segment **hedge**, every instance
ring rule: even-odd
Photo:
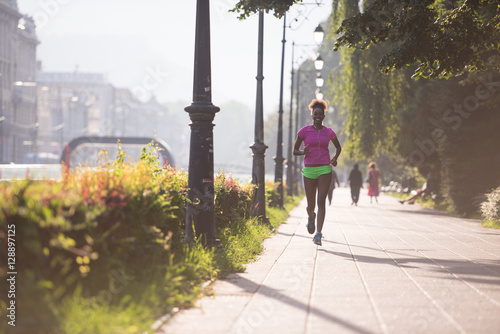
[[[109,162],[105,154],[101,154],[99,167],[83,167],[70,171],[63,166],[63,179],[42,181],[26,180],[0,183],[0,244],[5,245],[10,241],[15,243],[15,264],[8,268],[8,246],[0,249],[0,278],[5,282],[9,272],[16,271],[16,327],[32,333],[61,330],[58,323],[65,310],[61,307],[74,297],[105,299],[110,305],[123,303],[123,294],[114,292],[122,289],[125,282],[152,282],[160,276],[168,283],[161,297],[171,307],[180,301],[186,289],[193,289],[201,281],[214,278],[218,271],[211,256],[195,254],[184,243],[185,206],[187,193],[187,173],[169,166],[160,166],[156,159],[156,148],[150,145],[144,151],[139,163],[129,163],[121,148],[115,161]],[[219,172],[215,182],[215,210],[218,235],[236,235],[250,217],[252,185],[241,186],[231,177]],[[11,299],[8,295],[9,285],[2,284],[0,295],[0,316],[4,319]],[[194,284],[186,286],[182,280],[192,280]],[[177,301],[170,299],[179,296]]]

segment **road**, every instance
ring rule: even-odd
[[[335,189],[333,203],[327,209],[322,246],[315,246],[306,230],[305,200],[291,212],[288,221],[279,227],[278,233],[264,242],[265,250],[257,262],[249,264],[245,272],[232,275],[213,284],[214,297],[203,297],[196,307],[178,312],[158,329],[156,333],[285,333],[289,334],[338,333],[500,333],[500,230],[481,228],[480,221],[451,216],[419,205],[401,205],[395,198],[382,195],[377,203],[370,204],[365,189],[358,206],[352,206],[348,188]]]

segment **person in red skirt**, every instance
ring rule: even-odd
[[[370,196],[370,202],[371,204],[374,196],[376,201],[378,204],[379,188],[379,184],[380,172],[376,167],[376,163],[374,162],[370,162],[369,164],[368,181],[367,179],[368,185],[368,196]]]

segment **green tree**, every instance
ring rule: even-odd
[[[500,77],[497,72],[482,72],[463,81],[455,79],[433,81],[427,85],[429,93],[426,99],[418,102],[427,104],[427,113],[431,126],[427,131],[429,135],[419,137],[420,143],[416,148],[417,152],[424,153],[425,163],[432,159],[436,152],[442,167],[441,172],[444,192],[457,212],[468,214],[476,212],[482,195],[500,185],[500,147],[496,144],[500,142],[500,133],[497,128],[500,121]]]
[[[340,74],[336,76],[336,82],[331,85],[331,93],[335,102],[346,115],[345,130],[348,140],[345,146],[347,153],[353,158],[366,158],[374,156],[379,148],[394,148],[398,132],[398,120],[402,111],[401,106],[405,104],[405,93],[408,89],[408,81],[402,72],[395,72],[387,75],[380,73],[377,69],[377,60],[390,46],[390,42],[385,42],[363,51],[356,49],[346,49],[342,51],[340,64],[341,68]],[[344,18],[359,14],[360,10],[356,0],[339,0],[333,2],[332,21],[331,27]]]
[[[384,73],[417,63],[415,77],[448,77],[468,71],[482,70],[487,68],[485,63],[492,55],[498,55],[500,48],[500,4],[494,0],[462,0],[458,1],[446,0],[373,0],[363,10],[353,15],[344,15],[342,22],[336,32],[338,36],[334,50],[336,51],[343,47],[365,49],[389,40],[395,43],[379,58],[378,67]],[[334,9],[339,8],[342,1],[334,1]]]
[[[499,120],[500,91],[500,57],[496,48],[484,41],[481,47],[473,46],[482,41],[478,35],[476,41],[460,46],[475,51],[467,54],[458,49],[448,52],[450,62],[433,62],[433,68],[426,67],[419,57],[427,54],[426,48],[437,48],[431,56],[439,57],[443,55],[436,41],[437,36],[430,33],[416,37],[411,34],[425,34],[430,26],[413,21],[415,28],[405,36],[411,41],[401,41],[396,38],[374,38],[381,35],[393,36],[387,31],[383,31],[380,19],[369,21],[369,13],[378,8],[380,14],[384,11],[376,5],[395,6],[395,2],[377,0],[358,2],[354,0],[334,0],[330,36],[336,36],[340,24],[343,35],[336,42],[356,41],[341,50],[341,72],[332,93],[346,114],[345,128],[348,139],[346,149],[354,158],[369,158],[380,152],[386,152],[404,165],[417,168],[424,177],[431,171],[441,184],[441,190],[449,203],[460,213],[470,214],[477,210],[477,197],[497,186],[500,178],[500,148],[496,144],[500,139],[495,127]],[[459,8],[456,1],[437,2],[425,2],[399,1],[401,12],[393,17],[395,21],[385,27],[393,33],[418,17],[418,11],[422,22],[440,23],[445,16],[455,24],[468,22],[459,18],[472,4],[464,1]],[[396,66],[381,68],[381,60],[387,59],[393,50],[401,50],[401,55],[414,56]],[[490,19],[481,21],[488,26],[498,15],[493,11],[488,15],[479,9],[476,14]],[[461,31],[449,37],[468,36],[473,32]],[[495,30],[491,30],[489,41],[494,40],[498,34]],[[415,81],[410,78],[414,72],[418,77],[427,79]],[[491,2],[478,1],[475,5],[487,5],[491,7]],[[477,65],[459,65],[465,61],[473,61]],[[354,22],[361,19],[361,25],[354,30]],[[481,60],[482,71],[471,71],[479,68],[477,59]],[[414,50],[406,47],[417,40]],[[414,65],[412,59],[417,59],[419,63]],[[374,26],[370,31],[368,21]],[[351,26],[353,30],[342,30]],[[369,35],[373,39],[362,39]],[[459,73],[463,75],[450,76]]]
[[[239,0],[231,11],[234,12],[240,13],[238,18],[241,20],[245,19],[251,15],[251,14],[256,13],[262,10],[267,13],[270,11],[274,11],[274,16],[281,18],[288,10],[293,4],[298,3],[303,1],[301,0]]]

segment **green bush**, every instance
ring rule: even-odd
[[[120,149],[116,160],[110,163],[104,153],[100,156],[101,167],[68,170],[63,166],[63,178],[57,181],[39,181],[27,180],[0,183],[0,244],[8,244],[9,231],[15,226],[16,262],[14,269],[8,268],[6,247],[0,249],[0,279],[5,280],[8,271],[17,271],[17,289],[16,300],[18,311],[16,326],[20,332],[41,333],[108,333],[120,328],[125,331],[141,333],[149,331],[150,320],[176,307],[190,306],[202,292],[201,283],[217,276],[219,272],[239,271],[260,253],[262,240],[270,234],[270,227],[250,218],[252,185],[242,186],[222,172],[215,178],[215,208],[217,236],[222,242],[222,247],[214,250],[206,249],[197,244],[188,245],[184,244],[185,208],[187,193],[187,173],[168,166],[160,166],[155,157],[155,148],[150,146],[144,150],[140,161],[135,164],[125,163],[126,156]],[[7,299],[7,285],[2,283],[0,301],[0,317],[6,317]],[[7,322],[2,322],[0,329],[4,330]]]
[[[105,162],[98,168],[81,168],[73,172],[63,169],[63,180],[38,182],[30,180],[0,183],[0,241],[8,243],[8,227],[15,227],[17,285],[22,287],[18,302],[23,311],[31,316],[19,318],[35,324],[50,322],[55,316],[54,310],[46,307],[40,308],[32,297],[38,295],[41,304],[57,305],[64,299],[77,293],[86,298],[106,289],[111,289],[118,284],[116,274],[126,269],[127,276],[139,280],[165,275],[170,263],[177,252],[182,253],[182,245],[184,212],[180,204],[185,203],[187,174],[167,166],[161,168],[147,161],[142,161],[137,164],[125,164],[121,158],[112,163]],[[1,248],[0,277],[5,280],[8,270],[6,249]],[[0,304],[3,313],[7,304],[7,287],[3,284]],[[112,294],[113,298],[118,298],[118,294]]]
[[[250,184],[243,186],[236,180],[223,172],[221,172],[215,176],[214,188],[215,196],[215,218],[217,230],[218,232],[229,229],[236,226],[240,220],[249,219],[251,212],[251,199],[253,186]]]
[[[274,182],[266,181],[265,185],[266,199],[266,200],[268,207],[274,208],[275,207],[279,207],[279,196],[280,198],[279,189],[279,184]],[[286,191],[286,185],[283,185],[283,192],[285,195]]]
[[[489,193],[485,194],[486,200],[480,204],[480,208],[483,220],[486,224],[493,225],[500,225],[500,186]]]

